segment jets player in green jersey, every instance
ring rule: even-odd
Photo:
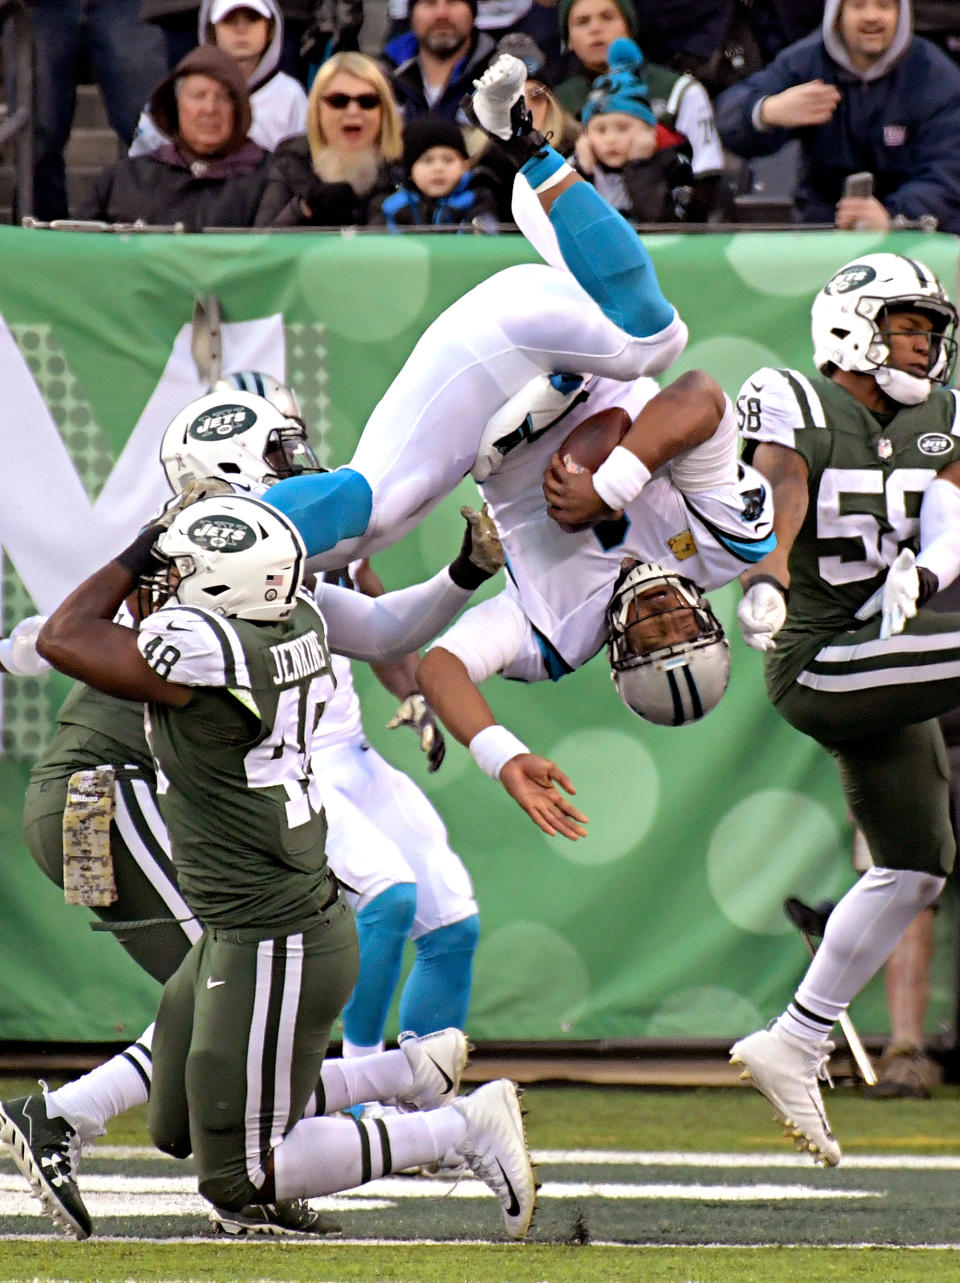
[[[800,1149],[829,1166],[842,1156],[827,1120],[819,1086],[833,1044],[827,1040],[834,1023],[887,958],[916,914],[936,899],[953,864],[956,846],[950,823],[947,759],[937,716],[960,703],[960,616],[922,610],[924,603],[960,573],[960,395],[946,386],[954,361],[957,314],[931,270],[919,261],[891,253],[868,254],[842,267],[816,296],[811,313],[816,378],[794,370],[760,369],[745,381],[737,404],[746,457],[772,482],[778,547],[745,580],[738,616],[745,642],[764,653],[767,690],[776,709],[789,723],[824,746],[837,762],[845,798],[870,847],[875,862],[832,911],[823,940],[791,1003],[771,1027],[737,1041],[730,1054],[769,1101]]]
[[[83,583],[50,617],[38,636],[39,653],[62,671],[108,693],[147,704],[147,738],[157,766],[159,803],[171,841],[180,890],[204,931],[162,993],[154,1037],[150,1129],[157,1147],[176,1156],[195,1155],[200,1193],[226,1210],[336,1192],[393,1171],[459,1154],[497,1195],[508,1234],[523,1238],[533,1217],[535,1188],[514,1084],[501,1080],[454,1098],[467,1050],[464,1035],[455,1029],[401,1042],[399,1051],[323,1065],[330,1028],[357,978],[357,943],[353,916],[327,866],[321,784],[313,775],[310,748],[313,729],[334,687],[328,645],[367,657],[379,601],[334,588],[324,593],[325,618],[301,589],[306,550],[296,528],[279,513],[250,496],[218,495],[185,508],[165,531],[150,526],[122,553]],[[372,1098],[413,1109],[373,1121],[318,1116]],[[111,622],[121,603],[134,589],[140,593],[142,621],[136,631]],[[29,1149],[34,1116],[20,1118],[11,1143]],[[10,1130],[10,1107],[3,1105],[0,1121]],[[453,563],[453,582],[466,567]]]

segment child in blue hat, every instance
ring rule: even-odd
[[[639,223],[705,221],[706,211],[695,198],[688,142],[681,136],[658,126],[642,73],[643,55],[635,42],[622,36],[611,43],[608,53],[609,72],[595,80],[581,113],[585,129],[576,146],[577,168],[618,211],[631,220]]]

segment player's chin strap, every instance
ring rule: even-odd
[[[929,398],[932,386],[930,378],[920,378],[888,366],[881,366],[874,371],[874,377],[877,384],[884,393],[900,405],[909,406],[919,405]]]

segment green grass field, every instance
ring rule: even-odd
[[[766,1102],[748,1088],[694,1091],[536,1086],[526,1094],[530,1144],[539,1162],[540,1204],[529,1243],[506,1242],[496,1202],[479,1182],[393,1178],[317,1204],[343,1223],[341,1240],[228,1240],[214,1235],[187,1166],[149,1151],[142,1110],[114,1121],[109,1136],[84,1157],[80,1183],[95,1223],[95,1237],[82,1244],[64,1240],[41,1215],[11,1163],[0,1160],[0,1280],[159,1280],[380,1281],[399,1283],[813,1283],[829,1280],[900,1281],[931,1280],[953,1283],[960,1274],[960,1090],[943,1087],[931,1102],[867,1102],[852,1088],[840,1088],[827,1099],[831,1120],[846,1156],[839,1169],[815,1168],[782,1139]],[[3,1083],[0,1090],[6,1096],[33,1089],[33,1083]]]

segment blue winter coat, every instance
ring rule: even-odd
[[[773,154],[795,133],[802,143],[802,161],[795,197],[794,219],[800,222],[833,223],[845,176],[860,170],[875,174],[875,194],[891,215],[901,214],[913,220],[926,213],[936,216],[941,230],[960,234],[960,68],[930,41],[912,36],[898,60],[880,78],[864,80],[828,55],[822,33],[816,33],[784,49],[770,65],[721,93],[714,106],[720,136],[727,149],[744,158]],[[815,79],[837,85],[844,94],[830,122],[797,130],[756,130],[751,118],[758,100]]]

